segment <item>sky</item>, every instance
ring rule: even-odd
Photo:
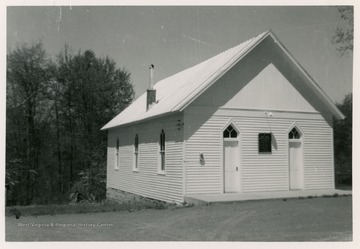
[[[243,42],[269,29],[274,33],[288,50],[334,102],[341,102],[345,95],[352,92],[352,55],[340,57],[332,40],[337,27],[344,27],[345,23],[334,6],[293,6],[287,7],[275,6],[257,7],[245,6],[60,6],[14,6],[7,6],[7,53],[23,43],[33,44],[41,41],[48,54],[54,59],[67,43],[75,54],[80,50],[93,50],[99,58],[108,56],[116,62],[118,67],[130,72],[136,94],[136,98],[147,90],[149,82],[148,65],[155,64],[155,82],[165,78],[194,65]]]

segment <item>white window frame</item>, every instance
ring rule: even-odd
[[[302,131],[298,128],[299,127],[295,125],[289,130],[288,135],[288,140],[291,141],[302,141],[303,134]],[[293,129],[294,131],[294,128],[299,135],[299,138],[289,138],[290,132],[291,134]]]
[[[138,134],[135,135],[134,144],[134,148],[133,165],[133,170],[134,172],[138,172],[139,170],[139,138]]]
[[[223,131],[223,139],[226,141],[238,141],[238,137],[239,133],[232,123],[231,123],[226,126],[226,127]],[[236,137],[232,136],[232,131],[235,131],[236,133]],[[226,130],[229,134],[229,136],[225,137],[225,132]],[[231,127],[231,130],[228,128]]]
[[[166,138],[164,130],[162,128],[161,134],[160,132],[159,149],[158,167],[158,174],[160,174],[164,175],[166,171]],[[162,147],[162,143],[163,141],[163,145]]]
[[[272,149],[273,143],[273,136],[272,132],[260,132],[262,133],[258,133],[258,153],[261,154],[272,154],[273,152],[273,147]],[[266,135],[270,135],[270,146],[269,144],[270,151],[260,151],[260,136],[261,134]]]
[[[115,144],[115,159],[114,170],[119,170],[120,156],[120,147],[119,138],[117,138]]]

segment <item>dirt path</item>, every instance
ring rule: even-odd
[[[293,199],[285,201],[281,200],[242,202],[237,203],[217,204],[187,208],[159,210],[144,210],[133,212],[117,212],[76,214],[30,217],[21,217],[18,221],[13,217],[6,217],[6,241],[13,241],[348,241],[352,240],[352,197],[339,197],[337,198]]]

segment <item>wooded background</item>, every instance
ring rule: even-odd
[[[21,205],[69,202],[70,193],[81,192],[85,198],[91,201],[99,201],[105,197],[106,167],[107,133],[99,129],[132,102],[134,96],[134,92],[129,73],[124,69],[119,69],[111,58],[97,58],[93,52],[89,50],[73,54],[67,46],[58,55],[54,62],[47,55],[41,43],[30,45],[25,44],[8,53],[7,62],[7,95],[6,118],[6,171],[7,205]]]

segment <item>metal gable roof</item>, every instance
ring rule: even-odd
[[[157,102],[146,112],[146,92],[143,94],[124,110],[103,127],[102,130],[110,129],[119,126],[148,119],[174,112],[178,112],[183,110],[194,100],[199,96],[230,69],[259,43],[264,39],[270,35],[274,40],[278,41],[272,32],[269,30],[261,34],[246,41],[211,58],[194,66],[169,77],[158,82],[153,86],[156,91]],[[311,78],[306,72],[296,61],[287,50],[283,47],[281,43],[278,44],[304,74],[308,77],[310,84],[314,85],[315,89],[322,97],[333,114],[338,118],[344,117],[341,113],[326,95]]]

